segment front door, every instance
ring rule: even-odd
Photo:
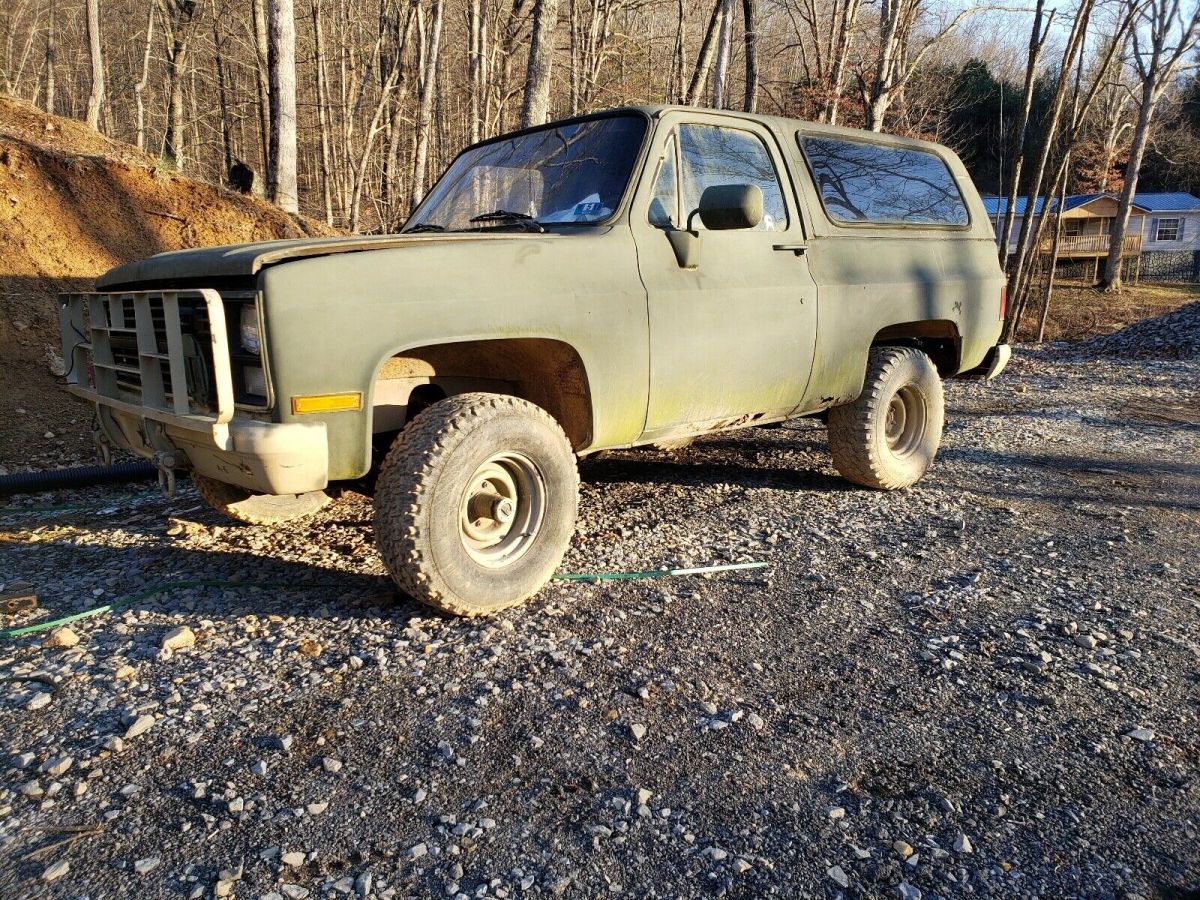
[[[816,323],[816,290],[804,251],[804,234],[792,185],[773,135],[758,123],[735,117],[682,112],[665,114],[656,134],[631,215],[641,274],[648,296],[650,346],[649,399],[644,439],[732,425],[758,414],[781,416],[795,408],[803,396],[812,365]],[[681,267],[665,230],[685,228],[706,187],[727,184],[755,184],[763,191],[764,219],[756,229],[707,231],[695,216],[691,227],[700,231],[698,264],[693,270]]]

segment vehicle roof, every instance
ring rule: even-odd
[[[827,134],[853,140],[868,141],[928,149],[946,149],[942,145],[920,139],[873,131],[825,124],[794,118],[733,110],[683,105],[645,104],[611,108],[600,112],[607,113],[636,110],[653,118],[672,111],[710,114],[760,122],[784,131],[801,129],[808,132]]]

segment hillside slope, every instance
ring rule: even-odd
[[[47,351],[59,352],[54,295],[61,290],[89,288],[93,279],[114,265],[173,249],[333,233],[322,224],[289,215],[264,201],[163,171],[152,157],[101,135],[77,121],[46,115],[29,104],[0,95],[0,361],[0,466],[9,470],[91,460],[88,408],[66,396],[51,373]]]

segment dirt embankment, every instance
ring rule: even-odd
[[[54,297],[59,290],[86,289],[99,274],[120,263],[175,249],[331,233],[324,225],[289,215],[263,201],[165,171],[155,159],[128,145],[110,140],[77,121],[46,115],[27,103],[0,96],[0,470],[51,466],[91,458],[87,408],[62,392],[48,365],[48,352],[60,353]]]

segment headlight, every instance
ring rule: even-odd
[[[258,355],[261,349],[258,313],[256,306],[252,303],[242,304],[240,323],[240,340],[242,348],[248,352]]]

